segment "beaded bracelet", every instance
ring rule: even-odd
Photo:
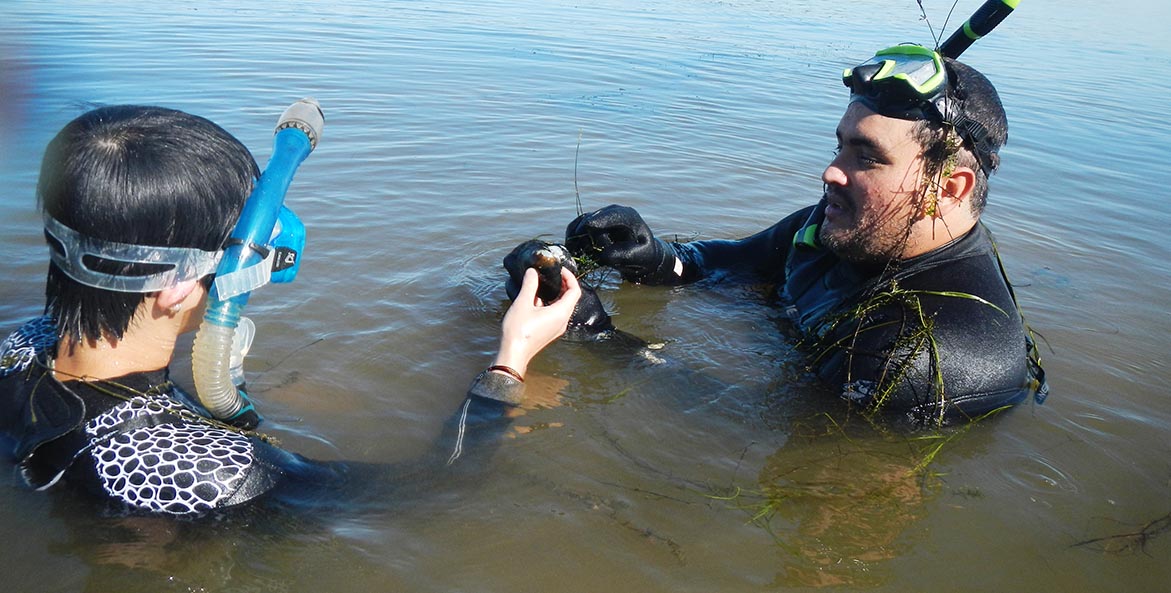
[[[504,365],[495,365],[488,367],[487,371],[499,371],[508,375],[522,383],[524,382],[524,378],[519,372],[512,368]]]

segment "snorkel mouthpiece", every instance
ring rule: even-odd
[[[241,380],[233,381],[233,343],[246,350],[249,340],[236,340],[237,327],[241,324],[241,314],[253,290],[271,281],[291,281],[299,265],[299,252],[304,240],[304,227],[283,203],[287,190],[298,167],[314,149],[323,129],[324,119],[319,106],[314,99],[302,99],[285,110],[275,127],[273,151],[269,161],[246,202],[217,269],[204,318],[195,339],[192,357],[193,376],[199,401],[214,417],[247,428],[254,427],[259,419],[248,400]],[[237,363],[242,359],[243,351],[236,354]],[[281,237],[274,237],[274,229],[279,229]],[[294,238],[281,240],[291,232]]]

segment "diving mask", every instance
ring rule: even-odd
[[[871,59],[843,72],[843,83],[851,89],[851,101],[858,101],[880,115],[908,120],[926,120],[953,127],[976,156],[986,175],[994,169],[992,156],[996,149],[986,128],[965,115],[958,102],[950,96],[951,89],[948,69],[940,53],[916,44],[903,44],[878,51]]]
[[[877,113],[902,119],[921,119],[933,115],[942,120],[943,114],[936,102],[946,101],[947,75],[942,58],[938,53],[919,45],[903,44],[878,51],[872,58],[853,68],[843,71],[843,83],[850,88],[854,99],[861,101]]]

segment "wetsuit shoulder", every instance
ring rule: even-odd
[[[85,412],[84,403],[72,394],[53,389],[46,379],[56,345],[56,328],[50,317],[46,316],[28,322],[8,336],[0,345],[0,428],[14,441],[13,456],[18,460],[24,459],[41,444],[59,439],[76,429],[82,422]]]
[[[946,418],[974,417],[994,409],[1019,402],[1028,394],[1031,380],[1025,327],[982,226],[968,236],[930,257],[911,262],[882,290],[868,292],[860,304],[865,312],[835,330],[835,339],[845,344],[825,367],[843,386],[843,396],[873,407],[882,407],[908,415],[918,423]]]
[[[18,423],[12,431],[19,442],[15,455],[25,481],[36,489],[46,489],[61,481],[134,511],[175,515],[196,515],[241,504],[264,494],[296,468],[281,466],[282,457],[271,452],[272,447],[256,436],[245,434],[200,416],[175,398],[165,369],[151,373],[137,373],[102,382],[57,381],[43,364],[0,380],[0,392],[6,405],[19,404]]]

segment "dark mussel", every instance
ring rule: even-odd
[[[560,296],[562,287],[561,271],[564,267],[577,275],[578,267],[564,246],[537,240],[528,240],[517,246],[504,259],[503,264],[509,275],[506,285],[506,290],[510,299],[515,299],[519,292],[525,271],[529,267],[536,269],[539,276],[538,297],[546,304],[554,301]],[[604,339],[614,332],[613,325],[594,289],[585,282],[581,282],[582,293],[569,324],[566,336],[571,340],[578,341]]]
[[[535,269],[539,276],[538,297],[547,304],[556,300],[561,293],[562,285],[561,271],[564,266],[576,274],[577,268],[566,248],[560,245],[537,240],[529,240],[520,244],[504,258],[503,264],[509,275],[507,290],[510,298],[515,299],[520,287],[525,270],[530,267]]]

